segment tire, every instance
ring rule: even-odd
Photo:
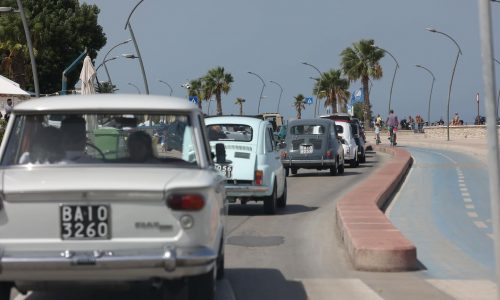
[[[340,174],[344,174],[345,166],[345,160],[344,162],[341,166],[340,164],[338,168],[338,173]]]
[[[224,243],[222,239],[221,241],[221,246],[220,244],[219,254],[216,261],[217,266],[216,273],[216,279],[219,280],[223,279],[225,271],[224,269],[225,267],[225,258]]]
[[[276,213],[277,201],[277,196],[276,179],[273,187],[273,191],[272,194],[264,199],[264,210],[266,214],[271,215],[272,215]]]
[[[350,163],[350,167],[353,168],[355,168],[359,166],[359,162],[357,153],[356,152],[354,160]]]
[[[287,182],[285,177],[284,188],[284,190],[282,196],[277,199],[277,205],[279,208],[283,208],[286,207],[287,199]]]
[[[338,171],[338,163],[336,159],[335,164],[335,166],[330,168],[330,175],[335,176],[337,175]]]
[[[8,282],[0,282],[0,300],[10,300],[11,289],[13,285],[12,283]]]
[[[292,175],[296,175],[298,170],[297,168],[291,168],[291,173]]]
[[[215,278],[214,269],[213,269],[207,273],[195,276],[188,277],[187,285],[188,299],[191,300],[215,300],[215,289],[216,283]]]

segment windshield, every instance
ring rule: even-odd
[[[188,166],[197,166],[197,156],[193,138],[193,130],[188,115],[176,114],[158,115],[130,114],[126,115],[118,114],[37,114],[35,115],[17,115],[2,160],[3,166],[20,165],[104,164],[116,163],[147,164],[159,164],[178,163]]]
[[[210,141],[229,141],[248,142],[252,141],[253,135],[253,130],[251,126],[243,124],[213,124],[207,126],[208,132],[208,136]]]

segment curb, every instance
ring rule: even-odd
[[[407,151],[397,147],[373,146],[375,150],[387,153],[393,156],[392,160],[386,163],[339,200],[336,206],[337,224],[342,239],[355,269],[366,271],[408,271],[417,269],[417,263],[416,248],[390,221],[381,210],[396,191],[403,180],[412,163],[412,158]]]

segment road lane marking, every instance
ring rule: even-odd
[[[488,227],[487,224],[482,221],[474,221],[474,225],[475,223],[476,227],[481,228],[486,228]]]
[[[497,295],[497,288],[495,283],[491,281],[487,280],[450,280],[430,279],[426,280],[426,281],[445,293],[456,299],[461,300],[477,300],[496,299]]]
[[[494,240],[494,236],[493,233],[488,233],[487,235],[490,239]]]
[[[465,198],[468,197],[466,198],[470,198],[470,193],[468,192],[462,192],[462,196]]]
[[[307,294],[307,299],[330,300],[334,294],[336,299],[345,299],[362,300],[366,299],[371,300],[384,300],[380,295],[361,280],[356,278],[348,278],[336,279],[320,278],[308,279],[310,278],[300,280]]]
[[[467,215],[471,218],[477,218],[478,216],[479,215],[475,212],[467,212]]]
[[[459,187],[465,188],[464,187],[466,188],[466,184],[464,183],[459,183]]]
[[[475,208],[476,207],[472,204],[465,204],[465,208],[468,209],[474,210]]]

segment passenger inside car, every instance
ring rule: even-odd
[[[56,163],[61,161],[64,157],[64,150],[62,146],[62,132],[57,128],[50,126],[48,127],[41,127],[38,132],[34,135],[29,148],[29,151],[22,154],[19,160],[20,165],[28,163],[37,164]]]
[[[155,159],[152,143],[152,139],[150,135],[142,131],[138,131],[131,134],[130,135],[127,140],[127,144],[129,153],[129,161],[136,163],[140,163],[154,161]]]

